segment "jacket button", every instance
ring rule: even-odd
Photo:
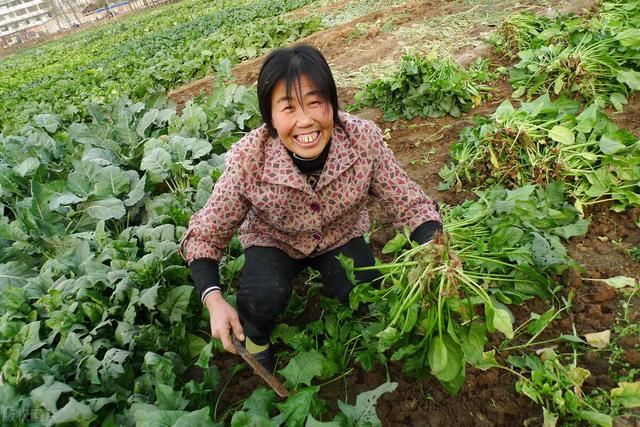
[[[322,239],[322,235],[319,233],[313,233],[312,236],[315,240],[320,241]]]
[[[311,210],[315,212],[319,212],[321,209],[321,205],[319,203],[315,202],[314,202],[310,204],[310,206]]]

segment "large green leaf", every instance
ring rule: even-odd
[[[287,379],[287,384],[297,389],[302,384],[311,385],[311,380],[315,377],[320,375],[322,371],[324,359],[324,356],[314,349],[308,352],[302,352],[294,356],[287,365],[288,366],[278,371]]]
[[[6,286],[23,286],[29,277],[33,277],[34,273],[24,264],[18,261],[11,261],[0,265],[0,291]]]
[[[14,172],[23,177],[30,175],[37,170],[41,162],[37,158],[33,157],[28,157],[19,164],[13,168]]]
[[[204,408],[184,414],[174,423],[172,427],[212,427],[220,425],[212,422],[208,407],[204,407]]]
[[[127,194],[127,198],[124,200],[124,204],[128,207],[133,206],[139,202],[145,197],[146,173],[142,178],[130,182],[131,191]]]
[[[78,196],[87,198],[95,192],[95,186],[101,177],[101,169],[99,165],[93,162],[87,161],[74,162],[74,170],[68,175],[68,186],[71,191]]]
[[[191,148],[192,154],[191,158],[196,159],[200,158],[210,153],[212,149],[212,145],[205,140],[198,139],[192,142]]]
[[[279,425],[272,421],[266,416],[259,414],[255,414],[250,412],[240,411],[236,411],[233,415],[231,422],[231,427],[276,427]]]
[[[55,413],[57,410],[57,401],[62,393],[71,392],[74,390],[66,384],[55,381],[57,382],[46,383],[34,389],[30,393],[31,399],[37,404],[43,407],[51,413]]]
[[[51,417],[50,423],[54,425],[58,424],[73,423],[78,426],[89,426],[92,421],[97,417],[88,405],[84,403],[76,401],[72,396],[68,403]]]
[[[627,47],[634,47],[640,46],[640,29],[636,28],[629,28],[625,30],[620,32],[615,35],[616,40],[620,41],[621,45]]]
[[[493,305],[493,325],[496,329],[504,334],[506,338],[510,339],[514,337],[513,326],[513,317],[507,307],[501,304],[494,300]]]
[[[95,188],[97,197],[104,198],[111,196],[117,196],[125,192],[129,189],[129,179],[127,175],[123,170],[116,166],[111,165],[102,168],[99,180],[96,184]]]
[[[136,132],[141,138],[145,138],[145,132],[158,117],[159,111],[156,109],[151,109],[144,114],[142,118],[138,122],[136,128]]]
[[[153,405],[137,403],[133,405],[131,409],[134,415],[136,427],[172,427],[187,412],[183,411],[162,410]]]
[[[157,307],[159,311],[167,316],[170,322],[174,323],[181,322],[182,318],[187,311],[190,297],[194,288],[190,285],[184,285],[176,287],[170,289],[165,298]]]
[[[88,197],[79,197],[74,194],[70,193],[62,193],[64,194],[59,194],[49,200],[48,205],[49,209],[53,211],[58,210],[62,206],[72,205],[86,201]]]
[[[41,127],[45,129],[49,132],[52,133],[56,132],[60,124],[59,120],[56,116],[49,114],[39,114],[34,116],[34,120],[37,126]]]
[[[625,145],[615,140],[610,138],[604,134],[598,142],[599,147],[601,152],[605,154],[610,155],[614,154],[626,148]]]
[[[315,396],[319,390],[319,386],[303,388],[302,389],[290,395],[286,402],[277,404],[275,405],[281,412],[278,416],[272,419],[278,425],[286,424],[287,426],[296,427],[301,427],[308,415],[314,413],[313,409],[318,403]]]
[[[252,414],[256,414],[264,417],[265,418],[269,418],[269,410],[275,398],[275,392],[261,387],[255,390],[243,404],[242,408]]]
[[[86,203],[84,209],[88,215],[97,220],[119,219],[126,215],[126,210],[122,201],[122,200],[112,197],[99,200],[92,202]]]
[[[159,408],[166,410],[182,410],[186,408],[189,403],[189,401],[183,398],[181,391],[175,391],[171,386],[163,384],[156,384],[156,403]]]
[[[48,343],[40,338],[41,320],[36,321],[24,325],[15,340],[22,343],[22,348],[19,354],[23,357],[29,356],[32,352],[39,349]]]
[[[140,166],[141,170],[147,171],[147,175],[151,183],[158,183],[164,181],[169,175],[170,168],[172,163],[171,155],[167,151],[162,148],[157,147],[143,158]]]
[[[427,353],[429,364],[433,373],[441,382],[449,382],[456,378],[463,366],[463,355],[460,347],[452,338],[444,334],[442,336],[438,335],[434,336],[429,343],[429,348]]]

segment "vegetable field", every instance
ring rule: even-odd
[[[632,426],[640,424],[640,12],[640,0],[509,2],[505,1],[249,0],[182,0],[0,59],[0,424],[10,426],[70,425],[93,426],[449,426],[527,425],[532,426]],[[191,215],[204,205],[224,167],[225,152],[246,132],[261,124],[254,83],[263,53],[301,39],[320,48],[334,70],[342,108],[378,123],[405,171],[441,204],[446,230],[433,241],[418,247],[394,229],[376,204],[369,206],[374,225],[368,236],[385,278],[380,290],[363,283],[354,290],[349,308],[325,296],[316,271],[307,270],[296,280],[291,301],[271,339],[278,357],[278,375],[291,394],[279,399],[241,360],[210,339],[208,314],[196,296],[188,270],[176,250]],[[244,256],[235,237],[221,261],[221,279],[231,286],[225,296],[233,303]],[[352,310],[362,302],[370,309],[363,317]],[[342,256],[341,263],[352,274],[352,260]]]

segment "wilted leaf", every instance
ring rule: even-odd
[[[618,387],[611,390],[611,396],[613,400],[619,403],[624,407],[629,408],[640,407],[640,380],[632,383],[626,382],[622,382],[618,383]]]
[[[634,287],[638,285],[638,281],[635,278],[623,276],[618,276],[602,280],[608,285],[619,289],[626,287]]]
[[[356,426],[362,426],[381,427],[382,423],[377,416],[376,411],[376,404],[381,395],[385,393],[392,392],[396,389],[398,384],[394,382],[386,382],[373,390],[361,393],[357,396],[355,407],[339,401],[338,404],[341,410],[350,420]]]
[[[586,342],[593,347],[601,349],[606,347],[610,341],[611,334],[610,330],[601,331],[601,332],[585,334]]]

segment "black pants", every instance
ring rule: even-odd
[[[236,301],[239,315],[246,336],[259,345],[267,344],[275,325],[275,320],[286,308],[292,292],[292,283],[296,275],[306,267],[311,267],[319,271],[324,285],[332,296],[337,298],[343,304],[349,304],[349,295],[353,285],[347,277],[345,271],[336,257],[341,253],[354,260],[354,267],[372,266],[376,263],[370,248],[363,238],[359,237],[351,240],[344,245],[320,256],[298,260],[290,257],[284,252],[278,249],[269,247],[250,247],[245,250],[245,262]],[[356,279],[360,282],[373,282],[380,278],[379,270],[355,271]]]

